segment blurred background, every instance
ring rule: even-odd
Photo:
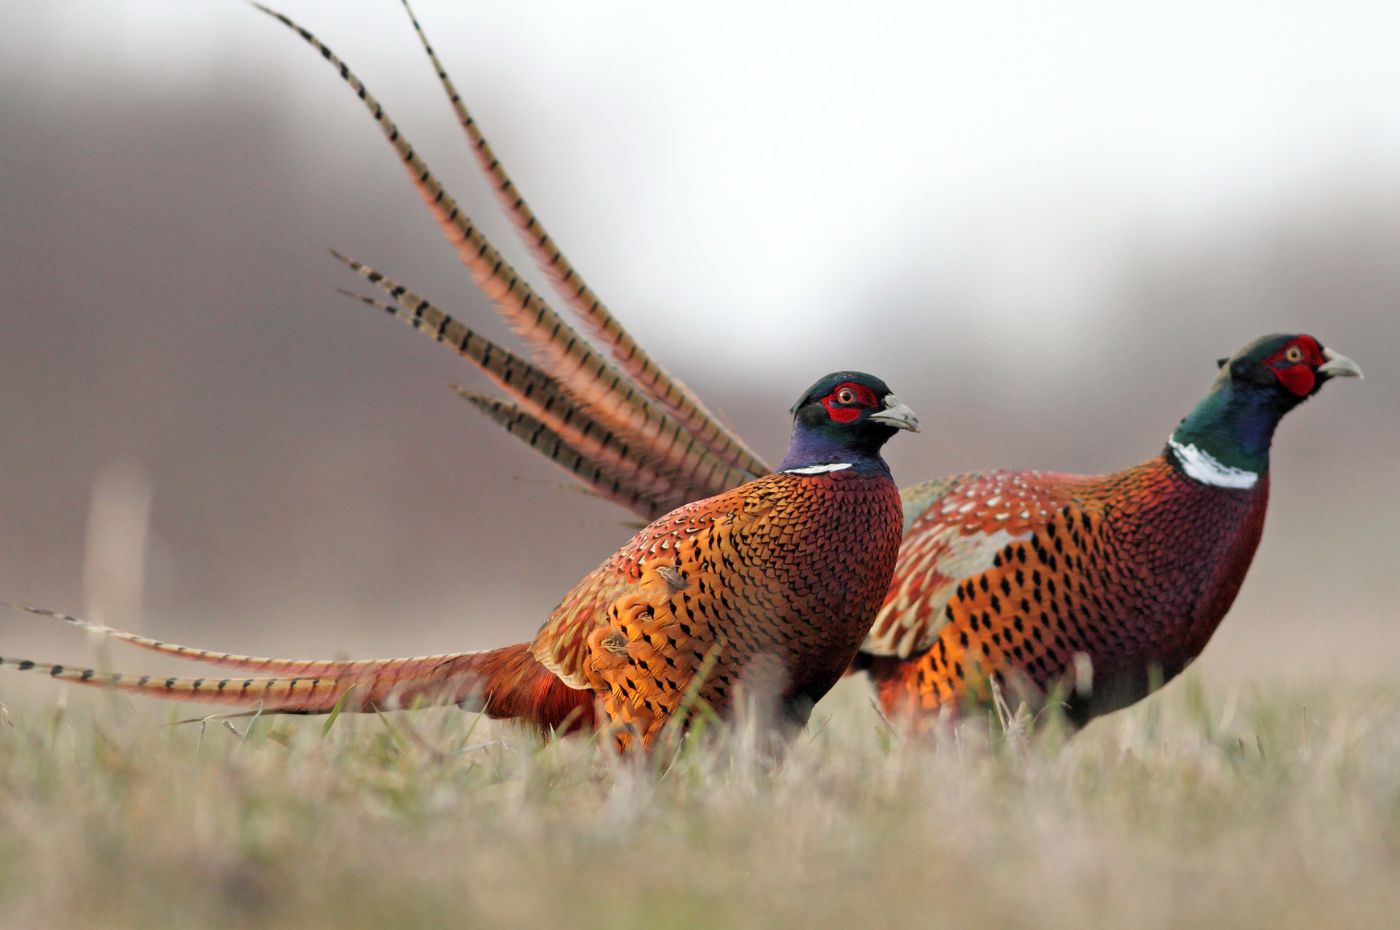
[[[644,344],[775,462],[787,440],[787,406],[816,375],[844,366],[878,371],[923,415],[925,432],[893,443],[889,457],[902,483],[986,466],[1105,472],[1151,457],[1214,378],[1216,359],[1265,331],[1308,331],[1361,363],[1368,380],[1333,385],[1284,423],[1275,446],[1269,529],[1240,599],[1199,665],[1225,684],[1340,676],[1361,684],[1394,675],[1400,652],[1400,495],[1397,490],[1400,336],[1400,5],[1202,2],[1155,14],[1112,3],[850,4],[418,2],[416,11],[501,158],[568,256]],[[360,283],[326,254],[332,246],[380,267],[488,333],[504,336],[358,101],[308,45],[244,3],[68,2],[4,5],[0,61],[0,595],[232,652],[321,656],[432,653],[528,638],[566,589],[628,536],[625,513],[573,490],[563,474],[487,423],[446,388],[483,382],[448,351],[334,292]],[[279,0],[350,62],[455,195],[523,270],[528,263],[475,167],[401,7],[391,0]],[[83,639],[13,612],[0,618],[0,653],[76,662],[90,653]],[[49,683],[0,678],[0,701],[31,687],[51,701]]]

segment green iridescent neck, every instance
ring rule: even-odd
[[[1248,383],[1242,384],[1223,374],[1211,391],[1180,424],[1170,437],[1174,446],[1194,448],[1225,468],[1260,475],[1266,474],[1269,464],[1269,451],[1275,428],[1288,409],[1275,390]]]

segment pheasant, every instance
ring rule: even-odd
[[[596,709],[623,747],[635,741],[649,749],[667,722],[700,700],[722,718],[732,713],[740,690],[761,699],[776,699],[780,722],[801,727],[815,702],[842,676],[868,631],[890,581],[899,545],[902,520],[898,492],[879,450],[898,430],[916,430],[919,422],[879,378],[848,370],[818,380],[792,408],[795,426],[788,452],[779,470],[714,497],[684,505],[646,526],[566,595],[532,641],[483,652],[369,661],[297,661],[216,654],[111,631],[147,649],[221,665],[266,671],[283,677],[186,679],[126,675],[0,658],[0,663],[70,681],[178,699],[301,714],[402,705],[424,698],[482,708],[489,716],[517,719],[542,729],[566,730],[592,724]],[[79,619],[51,614],[84,627]]]
[[[1057,702],[1076,726],[1137,701],[1175,676],[1200,654],[1237,595],[1262,535],[1268,498],[1270,443],[1280,419],[1336,377],[1362,377],[1358,365],[1307,335],[1271,335],[1258,338],[1221,363],[1210,390],[1172,433],[1163,451],[1142,463],[1107,475],[1085,476],[1036,471],[992,471],[937,479],[902,490],[904,537],[891,586],[852,668],[870,675],[885,713],[917,728],[1003,696],[1034,709]]]
[[[873,678],[886,713],[917,719],[990,701],[996,685],[1035,708],[1053,698],[1062,701],[1070,721],[1079,724],[1137,701],[1177,674],[1200,654],[1237,595],[1262,534],[1269,491],[1269,448],[1278,422],[1333,377],[1361,377],[1359,366],[1307,335],[1271,335],[1258,338],[1225,360],[1210,391],[1175,429],[1161,453],[1140,464],[1108,475],[1084,476],[1032,471],[997,471],[936,480],[904,489],[905,535],[893,584],[856,664]]]
[[[1176,674],[1201,652],[1238,592],[1262,532],[1267,499],[1269,442],[1280,419],[1334,377],[1361,377],[1359,366],[1309,335],[1263,336],[1220,363],[1220,373],[1208,394],[1175,430],[1161,453],[1133,468],[1100,477],[1031,471],[997,471],[938,479],[903,490],[904,538],[892,585],[853,668],[872,677],[886,712],[917,718],[989,702],[998,686],[1034,705],[1059,697],[1078,724],[1133,702]],[[533,256],[584,330],[555,315],[524,319],[509,304],[518,280],[492,251],[482,251],[474,228],[464,233],[456,206],[347,67],[311,33],[273,12],[320,52],[362,98],[406,165],[414,184],[482,286],[531,342],[549,369],[519,376],[527,363],[466,329],[426,299],[366,265],[337,256],[389,295],[387,300],[362,299],[462,352],[506,392],[505,398],[458,389],[464,399],[606,498],[650,519],[689,493],[718,493],[768,468],[644,351],[583,281],[525,202],[463,102],[411,9],[408,15],[483,170]],[[570,359],[593,338],[619,368],[607,380],[579,383],[589,364]],[[662,418],[660,431],[631,429],[618,411],[647,403]]]
[[[893,580],[852,668],[873,678],[886,712],[919,721],[991,701],[998,686],[1034,704],[1061,698],[1075,723],[1129,704],[1167,680],[1200,653],[1235,598],[1259,540],[1267,501],[1269,442],[1280,418],[1335,377],[1361,377],[1358,366],[1309,337],[1277,335],[1258,339],[1222,363],[1216,383],[1155,457],[1126,471],[1096,477],[1005,471],[947,477],[902,491],[904,537]],[[588,489],[650,520],[690,497],[719,494],[770,469],[638,345],[578,274],[543,228],[495,156],[410,10],[410,18],[483,170],[532,254],[583,329],[582,333],[527,287],[463,213],[347,66],[307,30],[273,12],[333,65],[361,98],[407,168],[412,182],[482,288],[536,351],[540,367],[479,336],[426,299],[372,268],[337,254],[338,258],[388,294],[385,300],[360,297],[460,353],[505,392],[505,398],[459,389],[460,394],[494,421],[578,478]],[[139,636],[104,630],[140,644]],[[609,356],[590,349],[590,336]]]

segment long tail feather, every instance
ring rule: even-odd
[[[187,678],[145,674],[112,673],[11,657],[0,657],[0,666],[8,665],[22,671],[34,671],[70,683],[111,688],[116,690],[141,693],[165,699],[219,704],[232,707],[260,707],[271,712],[321,713],[330,711],[350,689],[363,680],[370,686],[355,695],[353,705],[346,705],[347,711],[368,709],[391,696],[391,689],[374,687],[375,678],[361,679],[358,675],[268,678]]]
[[[721,424],[688,387],[673,378],[641,347],[601,301],[566,258],[521,195],[468,110],[407,1],[402,3],[471,145],[472,152],[496,192],[501,203],[538,264],[567,305],[584,324],[590,335],[607,349],[623,372],[723,459],[756,475],[770,469],[734,432]]]
[[[719,459],[689,430],[647,399],[644,393],[604,358],[523,281],[447,192],[362,83],[338,57],[314,35],[285,16],[255,2],[254,6],[283,23],[316,48],[360,97],[400,156],[416,189],[480,287],[511,326],[534,345],[543,363],[565,390],[612,427],[652,437],[651,450],[679,474],[695,475],[699,484],[732,487],[751,479],[755,473]]]
[[[640,495],[662,495],[682,502],[696,496],[704,496],[708,488],[699,487],[686,475],[677,475],[648,453],[647,437],[617,434],[584,410],[550,375],[504,347],[471,330],[423,298],[370,267],[333,251],[335,257],[384,290],[392,300],[387,302],[343,292],[365,304],[387,312],[436,341],[456,350],[519,402],[532,415],[549,426],[588,459],[606,465]],[[411,313],[400,306],[398,300],[413,308]]]
[[[259,678],[191,678],[109,672],[0,655],[0,665],[38,673],[73,684],[101,687],[172,700],[207,703],[274,713],[320,714],[330,712],[339,705],[346,711],[369,711],[453,703],[497,717],[515,719],[541,729],[565,729],[592,725],[593,692],[571,689],[534,659],[525,643],[486,652],[459,654],[425,671],[394,660],[380,660],[372,672]]]
[[[446,663],[475,654],[463,653],[385,659],[353,660],[308,660],[272,658],[242,655],[203,649],[157,640],[105,625],[95,624],[72,615],[45,608],[3,601],[4,606],[65,623],[74,627],[156,653],[231,668],[285,676],[330,678],[340,676],[365,677],[392,670],[399,674],[426,674]]]
[[[640,493],[627,475],[619,474],[598,461],[590,459],[542,422],[513,403],[461,388],[455,388],[458,394],[510,433],[576,477],[595,493],[604,498],[620,505],[649,520],[661,515],[686,501],[674,498],[659,501]]]

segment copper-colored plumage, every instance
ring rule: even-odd
[[[273,712],[325,713],[340,705],[356,710],[427,703],[458,703],[547,729],[592,725],[596,719],[611,726],[618,744],[650,747],[669,719],[697,700],[722,717],[733,711],[738,690],[775,703],[782,717],[797,725],[852,662],[889,584],[899,545],[901,518],[897,489],[881,464],[818,474],[775,473],[713,498],[689,504],[645,528],[568,593],[531,642],[489,651],[386,660],[308,661],[238,656],[164,643],[39,609],[33,610],[153,651],[211,664],[276,674],[278,678],[183,678],[108,674],[3,658],[1,662],[64,680],[235,707],[256,707]]]
[[[645,529],[569,594],[533,641],[534,655],[566,683],[602,693],[604,713],[611,721],[632,727],[648,742],[682,704],[700,667],[709,670],[698,686],[698,697],[721,714],[729,711],[737,688],[747,686],[755,695],[776,697],[788,718],[802,723],[811,705],[838,680],[862,643],[885,589],[869,580],[890,577],[897,553],[901,518],[897,492],[887,475],[852,469],[821,475],[774,474],[719,497],[687,506]]]
[[[1169,452],[1120,473],[1094,477],[1006,472],[951,477],[908,488],[903,495],[906,534],[894,580],[859,662],[875,679],[887,711],[905,716],[985,701],[994,682],[1035,703],[1067,690],[1071,712],[1082,720],[1135,699],[1175,673],[1201,651],[1238,589],[1260,536],[1267,497],[1268,476],[1248,490],[1213,486],[1185,474],[1181,460]],[[626,432],[641,465],[627,471],[558,424],[607,408],[607,393],[574,391],[554,367],[563,402],[540,414],[524,406],[527,392],[502,383],[510,401],[463,394],[489,416],[608,498],[649,519],[673,505],[678,490],[717,495],[736,483],[732,472],[711,465],[648,457],[645,437]],[[675,404],[674,381],[651,376],[654,362],[579,278],[511,182],[414,19],[414,23],[482,167],[539,263],[580,319],[624,367],[626,377],[611,392],[613,406],[631,403],[640,395],[671,411],[700,445],[722,456],[740,445],[710,417],[700,424]],[[565,323],[551,334],[533,336],[548,358],[581,341],[579,334]],[[766,467],[752,456],[727,459],[756,475]],[[559,648],[585,649],[579,637],[564,637]],[[675,446],[681,435],[668,431],[661,445]]]
[[[600,353],[520,278],[442,186],[357,77],[328,47],[286,17],[261,7],[319,50],[364,103],[398,155],[437,223],[503,316],[536,350],[534,363],[482,337],[420,296],[357,261],[335,256],[386,293],[388,301],[365,299],[455,350],[482,370],[510,400],[462,392],[478,408],[612,499],[659,518],[573,589],[531,642],[485,652],[357,662],[279,660],[208,652],[94,627],[142,648],[197,661],[276,675],[272,678],[188,679],[106,674],[18,660],[0,660],[66,680],[226,705],[309,713],[446,700],[551,728],[603,720],[618,727],[620,741],[650,744],[667,720],[693,701],[727,715],[741,687],[778,701],[785,717],[798,722],[848,666],[867,631],[893,571],[902,526],[897,491],[877,450],[891,434],[917,424],[877,378],[845,371],[822,380],[797,405],[792,463],[819,471],[774,474],[636,345],[538,229],[531,242],[552,280],[611,357]],[[478,156],[504,198],[513,190],[428,48]],[[522,231],[538,228],[522,199],[507,202]],[[84,626],[77,618],[35,610]]]
[[[862,664],[875,681],[887,713],[908,717],[989,701],[992,681],[1036,707],[1057,692],[1075,718],[1083,719],[1124,706],[1176,674],[1200,652],[1235,597],[1262,533],[1268,490],[1267,478],[1250,490],[1212,487],[1193,480],[1162,456],[1119,473],[1090,477],[1034,472],[999,472],[946,479],[907,532],[895,578],[872,632]]]
[[[661,461],[661,469],[677,474],[704,473],[722,477],[728,487],[736,485],[762,472],[762,464],[746,447],[679,392],[665,391],[665,403],[637,387],[630,375],[597,352],[512,267],[432,173],[425,162],[356,75],[329,47],[289,18],[257,3],[253,4],[297,33],[329,62],[363,102],[404,165],[417,192],[481,290],[492,300],[506,322],[534,347],[540,366],[551,374],[565,393],[636,448],[644,448]],[[648,358],[644,367],[653,384],[665,386],[671,382]],[[687,412],[679,421],[671,411],[678,405]],[[693,487],[683,500],[696,496]]]
[[[689,498],[716,495],[648,528],[570,593],[533,642],[490,652],[366,663],[302,663],[197,654],[107,630],[138,645],[195,659],[306,677],[251,686],[282,709],[326,710],[348,691],[361,703],[432,693],[460,701],[479,694],[490,712],[556,727],[592,721],[595,711],[646,741],[686,702],[702,669],[698,697],[726,709],[737,676],[764,679],[795,715],[826,688],[855,650],[843,609],[858,614],[867,592],[854,586],[835,602],[844,572],[879,574],[878,546],[837,559],[821,546],[851,529],[830,526],[799,545],[800,497],[785,489],[857,491],[852,475],[772,476],[747,484],[736,511],[732,488],[769,470],[684,387],[660,369],[583,282],[519,195],[413,20],[485,173],[549,279],[608,358],[525,284],[447,194],[358,79],[311,33],[272,13],[320,51],[367,105],[445,234],[507,321],[535,347],[538,366],[479,336],[419,296],[360,263],[345,261],[388,294],[388,303],[367,299],[463,354],[509,397],[461,392],[474,406],[602,495],[651,520]],[[994,685],[1036,704],[1059,694],[1078,721],[1124,705],[1178,672],[1200,652],[1236,595],[1262,532],[1268,490],[1267,449],[1273,423],[1330,376],[1360,376],[1356,365],[1305,336],[1259,339],[1253,356],[1222,360],[1220,380],[1199,408],[1198,432],[1141,465],[1101,477],[999,471],[940,479],[903,491],[904,538],[890,587],[856,664],[874,677],[886,711],[918,720],[987,700]],[[715,588],[716,557],[726,580],[758,604],[786,589],[793,612],[736,611]],[[882,492],[845,499],[884,527]],[[822,590],[783,586],[813,582],[796,555],[824,568]],[[210,701],[207,685],[160,683],[159,687]],[[1257,393],[1274,371],[1291,396]],[[709,621],[715,600],[726,612],[724,622],[698,624],[697,613]],[[91,682],[93,672],[58,670],[57,675]],[[1225,397],[1234,382],[1256,394]]]

